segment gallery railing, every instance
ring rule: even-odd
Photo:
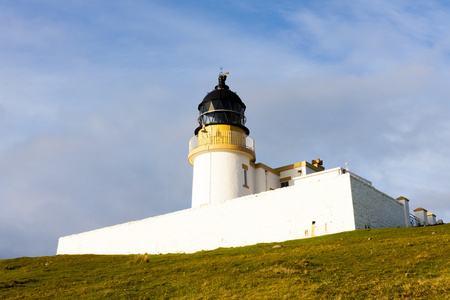
[[[189,142],[189,151],[190,151],[200,146],[213,145],[234,145],[244,147],[252,151],[255,149],[254,143],[254,139],[244,133],[233,131],[222,130],[208,131],[199,131],[197,136],[194,136]]]

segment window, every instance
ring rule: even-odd
[[[289,181],[292,179],[291,176],[289,176],[287,177],[281,178],[280,181],[280,185],[283,189],[283,187],[288,187],[289,185]]]
[[[242,167],[244,172],[243,176],[244,174],[244,182],[243,187],[248,188],[249,188],[248,183],[248,175],[247,177],[248,170],[248,166],[246,164],[242,164]]]

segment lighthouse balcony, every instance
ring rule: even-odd
[[[255,150],[254,139],[242,132],[223,130],[218,130],[212,131],[200,130],[197,135],[191,138],[189,142],[189,162],[193,165],[193,159],[199,154],[204,151],[219,150],[243,151],[249,154],[255,159]]]

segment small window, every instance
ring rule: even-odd
[[[247,177],[248,170],[248,166],[246,164],[242,164],[242,166],[244,174],[243,173],[244,177],[244,182],[243,187],[247,188],[248,189],[249,189],[248,182],[248,175]]]
[[[289,185],[289,181],[292,179],[291,176],[287,176],[289,177],[280,178],[280,185],[283,189],[283,187],[288,187]]]

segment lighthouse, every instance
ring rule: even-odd
[[[410,226],[409,200],[403,197],[395,199],[378,190],[366,179],[340,167],[325,170],[322,160],[318,158],[273,168],[256,161],[254,142],[246,126],[245,105],[237,94],[226,85],[227,74],[220,73],[217,86],[207,94],[198,106],[198,125],[190,142],[188,159],[193,168],[192,208],[176,212],[59,238],[57,254],[135,254],[188,253],[225,247],[234,247],[264,243],[270,243],[329,234],[358,229]],[[431,214],[432,223],[435,217]]]
[[[243,196],[253,194],[253,172],[249,172],[250,164],[254,163],[256,157],[255,154],[254,141],[249,135],[249,130],[245,125],[246,121],[245,112],[246,106],[237,94],[229,89],[226,83],[227,75],[220,72],[218,82],[213,91],[209,92],[198,106],[199,114],[198,121],[199,125],[194,132],[195,136],[189,141],[189,154],[188,159],[193,168],[192,208],[196,208],[201,206],[220,203]]]

